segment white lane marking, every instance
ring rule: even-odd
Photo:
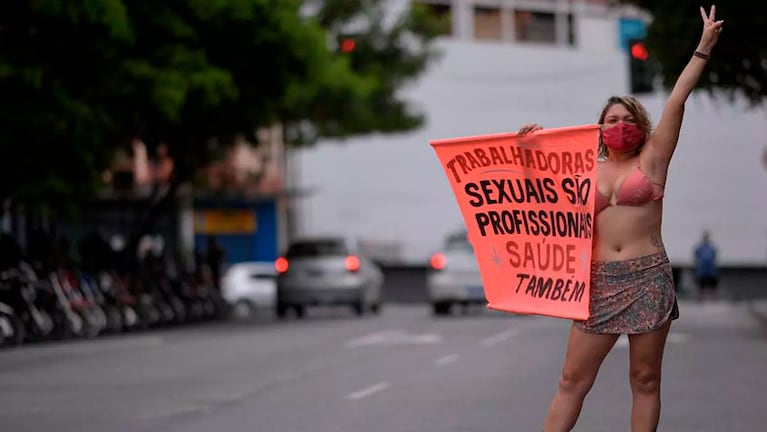
[[[441,342],[441,336],[434,334],[409,334],[403,330],[385,330],[347,341],[346,346],[350,348],[363,346],[382,345],[432,344]]]
[[[683,333],[670,332],[667,338],[667,342],[674,344],[683,344],[687,342],[688,342],[689,338],[687,334]]]
[[[688,343],[689,339],[688,335],[684,333],[670,332],[667,337],[667,343],[674,344],[681,344]],[[618,348],[625,348],[629,347],[629,338],[625,335],[621,335],[616,342],[615,347]]]
[[[351,393],[346,396],[346,399],[353,400],[358,400],[364,398],[381,391],[387,389],[391,385],[387,382],[381,382],[376,384],[358,391]]]
[[[434,365],[440,367],[456,361],[461,357],[457,354],[449,354],[442,357],[438,358],[434,360]]]
[[[625,335],[620,335],[618,339],[615,344],[616,349],[617,348],[625,348],[629,346],[629,341],[627,336]]]
[[[187,414],[206,411],[212,408],[210,405],[202,404],[191,404],[189,405],[172,407],[142,412],[138,417],[142,420],[156,419],[166,417],[170,417]]]
[[[490,347],[502,342],[508,339],[517,334],[518,331],[515,329],[511,329],[495,334],[486,338],[481,341],[481,345],[484,347]]]
[[[403,333],[403,330],[385,330],[378,332],[374,333],[358,338],[347,341],[346,344],[347,347],[355,347],[360,346],[382,344],[389,340],[394,336]]]
[[[250,395],[254,393],[254,389],[242,389],[226,393],[216,393],[204,395],[202,399],[206,402],[210,402],[216,404],[221,404],[235,402],[239,401],[246,398]]]

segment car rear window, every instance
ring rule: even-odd
[[[446,240],[445,245],[445,250],[471,250],[472,246],[468,239],[467,233],[463,232],[463,233],[454,234],[449,236]]]
[[[308,257],[334,255],[345,255],[347,252],[346,248],[343,242],[332,240],[322,241],[299,242],[290,246],[287,253],[287,258],[302,257]]]

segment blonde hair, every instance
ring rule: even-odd
[[[607,101],[602,110],[598,122],[600,126],[604,125],[606,115],[610,107],[617,104],[622,104],[634,118],[638,127],[644,132],[644,138],[641,144],[637,147],[636,152],[638,154],[646,142],[652,130],[652,126],[650,116],[644,107],[637,99],[632,96],[611,96]],[[600,135],[598,150],[598,156],[605,159],[608,155],[608,149],[604,144]]]

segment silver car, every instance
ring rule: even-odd
[[[304,316],[306,306],[317,305],[349,305],[358,316],[369,310],[375,313],[379,312],[381,305],[381,292],[384,279],[382,271],[375,263],[360,252],[354,242],[342,237],[325,237],[321,238],[307,238],[295,241],[289,245],[286,253],[275,261],[275,267],[278,273],[277,282],[276,311],[278,317],[284,317],[291,307],[299,318]]]
[[[445,241],[441,250],[432,255],[427,273],[427,290],[434,315],[444,315],[449,314],[454,303],[466,307],[471,304],[487,304],[480,273],[474,251],[466,232],[462,231],[448,236]]]

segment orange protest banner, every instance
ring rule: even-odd
[[[513,313],[541,315],[581,320],[589,317],[591,251],[593,234],[599,128],[597,124],[573,127],[540,130],[521,137],[514,133],[436,140],[430,142],[440,161],[450,183],[464,220],[478,263],[489,308]]]

